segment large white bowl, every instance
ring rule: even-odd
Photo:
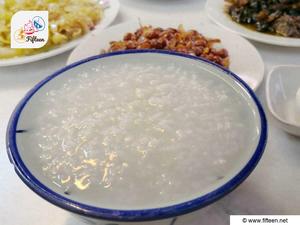
[[[267,124],[264,112],[258,100],[252,90],[237,76],[231,72],[217,65],[199,58],[192,56],[169,52],[153,50],[141,50],[139,51],[125,51],[106,54],[89,58],[70,65],[56,72],[35,86],[21,101],[12,115],[9,123],[7,137],[7,148],[9,157],[14,166],[17,173],[26,185],[39,195],[48,201],[62,208],[78,214],[82,216],[86,219],[93,218],[100,224],[129,224],[125,222],[142,222],[136,224],[161,224],[165,225],[173,224],[177,220],[173,218],[191,212],[195,212],[199,209],[215,201],[228,193],[238,186],[254,169],[262,156],[267,139]],[[30,132],[31,121],[35,119],[33,115],[39,112],[39,106],[40,96],[60,84],[66,79],[71,79],[80,73],[85,72],[92,72],[92,68],[105,64],[105,68],[123,63],[136,65],[136,63],[142,65],[149,64],[165,66],[169,64],[188,67],[201,77],[204,73],[207,80],[216,79],[220,82],[224,82],[233,89],[232,95],[240,97],[241,101],[246,101],[248,110],[246,115],[252,118],[253,124],[246,129],[251,130],[248,144],[240,147],[243,149],[237,157],[232,169],[215,183],[210,186],[208,190],[196,197],[174,205],[163,206],[159,208],[131,210],[108,209],[97,206],[88,204],[73,197],[66,195],[44,175],[37,163],[37,155],[30,141],[26,136],[26,132]],[[244,107],[240,112],[246,112]],[[109,221],[119,221],[117,222],[106,222]],[[95,194],[94,198],[99,197]]]

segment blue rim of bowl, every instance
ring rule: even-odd
[[[256,166],[263,154],[267,140],[267,120],[263,109],[259,101],[254,93],[249,86],[236,75],[227,69],[205,59],[185,54],[175,52],[156,50],[130,50],[128,51],[119,51],[90,57],[71,64],[59,70],[46,78],[33,87],[25,96],[16,107],[10,119],[7,130],[6,142],[8,155],[11,162],[14,166],[17,174],[25,184],[37,194],[46,200],[57,206],[77,214],[89,217],[112,221],[125,222],[136,222],[157,220],[175,217],[197,210],[219,199],[233,190],[249,176]],[[243,168],[235,176],[220,187],[202,196],[189,201],[174,205],[160,208],[133,210],[120,210],[100,208],[80,203],[69,199],[61,195],[56,193],[44,185],[36,178],[32,175],[30,171],[25,165],[20,156],[16,142],[17,126],[20,114],[32,96],[45,84],[57,76],[71,69],[87,62],[99,59],[118,55],[135,54],[141,54],[144,53],[163,54],[186,58],[207,63],[217,68],[237,81],[248,93],[256,104],[260,117],[261,127],[259,140],[255,151],[251,158]]]

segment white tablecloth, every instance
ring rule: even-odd
[[[255,170],[246,181],[233,192],[222,199],[202,210],[200,219],[193,225],[224,225],[229,224],[229,214],[300,214],[300,139],[289,135],[276,127],[273,119],[267,109],[265,102],[264,83],[257,92],[257,93],[265,108],[269,122],[269,138],[265,154]],[[39,197],[25,186],[16,175],[12,166],[9,162],[6,154],[5,139],[6,128],[9,117],[16,104],[26,92],[36,83],[51,73],[64,65],[68,56],[69,52],[58,56],[37,62],[13,67],[0,68],[0,197],[0,225],[79,225],[84,223],[75,218],[67,212],[58,208]],[[181,18],[185,21],[200,19],[204,14],[204,0],[121,0],[121,9],[115,24],[137,17],[144,18],[150,18],[154,17],[160,19]],[[300,64],[300,48],[290,48],[278,47],[257,43],[253,43],[258,49],[262,56],[266,66],[266,74],[273,65],[285,64]]]

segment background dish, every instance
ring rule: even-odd
[[[272,35],[258,32],[244,27],[244,26],[237,23],[232,20],[229,15],[226,14],[225,9],[225,0],[207,0],[205,8],[208,16],[213,21],[220,26],[235,33],[237,33],[249,39],[264,43],[282,46],[293,47],[300,47],[300,38],[290,38]]]
[[[50,57],[54,56],[69,50],[73,48],[79,44],[88,34],[77,39],[67,43],[59,46],[48,51],[33,55],[28,56],[18,57],[8,59],[4,59],[0,60],[0,67],[3,66],[9,66],[14,65],[23,64],[36,61]],[[96,27],[95,29],[100,30],[108,26],[113,22],[117,15],[119,11],[120,5],[119,0],[109,0],[110,4],[110,6],[109,7],[104,9],[104,16],[103,18]]]
[[[285,130],[287,132],[294,135],[300,136],[300,126],[299,113],[300,107],[298,102],[299,100],[298,94],[300,86],[300,78],[299,74],[300,66],[286,65],[281,65],[273,68],[268,75],[266,81],[266,98],[268,107],[273,116],[276,120],[278,126]]]
[[[186,30],[191,29],[195,29],[207,37],[217,38],[221,39],[221,46],[228,50],[230,59],[230,65],[229,69],[240,76],[253,90],[256,90],[263,80],[264,72],[264,65],[260,55],[253,45],[243,38],[242,38],[237,35],[229,33],[213,25],[208,21],[204,20],[196,23],[184,23],[183,25]],[[144,20],[140,21],[138,19],[116,25],[105,30],[97,29],[87,38],[80,43],[73,51],[68,58],[67,65],[87,57],[100,54],[101,50],[109,48],[109,42],[111,41],[122,40],[124,35],[128,32],[132,32],[139,28],[141,23],[144,25],[151,25],[164,28],[173,27],[177,28],[181,21],[174,20],[170,21],[166,20],[161,21],[155,20]],[[253,65],[257,65],[254,68]]]

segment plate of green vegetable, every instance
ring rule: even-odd
[[[249,39],[264,43],[275,45],[290,47],[300,47],[300,0],[207,0],[206,6],[206,10],[208,17],[221,27],[236,33]]]

